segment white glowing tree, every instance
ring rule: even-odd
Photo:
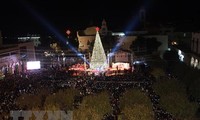
[[[96,34],[95,38],[94,45],[92,53],[92,55],[90,63],[90,69],[92,69],[102,71],[108,68],[108,65],[105,52],[103,47],[99,33],[99,28],[96,28]]]

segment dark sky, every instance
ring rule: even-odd
[[[77,30],[84,29],[88,26],[93,23],[94,25],[101,26],[101,22],[104,18],[107,22],[108,28],[113,30],[118,29],[124,30],[133,25],[129,25],[134,22],[137,17],[137,14],[140,8],[142,7],[146,8],[146,20],[156,23],[169,22],[174,22],[181,23],[187,21],[198,21],[200,17],[200,8],[197,3],[191,1],[173,0],[124,0],[114,0],[116,1],[100,0],[93,1],[85,0],[74,0],[70,1],[58,0],[5,0],[1,1],[0,12],[0,30],[4,33],[36,33],[54,31],[64,32],[68,29],[72,30]],[[137,25],[137,22],[133,23]]]

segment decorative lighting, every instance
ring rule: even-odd
[[[102,45],[101,39],[99,33],[99,29],[97,26],[96,31],[96,35],[93,49],[90,65],[90,69],[93,69],[98,71],[102,71],[108,68],[108,65],[106,55],[104,49]]]

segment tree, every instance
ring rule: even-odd
[[[144,47],[145,47],[145,38],[141,36],[140,36],[136,38],[135,41],[132,42],[131,46],[130,46],[133,51],[136,51]]]
[[[141,52],[141,50],[145,48],[146,44],[145,46],[146,43],[144,42],[146,42],[144,37],[140,36],[138,36],[135,40],[135,42],[134,40],[130,46],[130,49],[135,52],[136,55],[140,54],[138,53]]]
[[[173,65],[174,67],[178,61],[179,63],[179,59],[178,52],[176,50],[172,49],[173,50],[168,51],[170,50],[166,50],[163,55],[163,58],[166,62],[167,68],[166,66],[166,71],[169,75],[172,71],[173,69]]]
[[[107,60],[104,48],[103,47],[100,36],[98,30],[97,30],[94,43],[94,47],[93,47],[91,59],[90,64],[90,68],[92,69],[99,70],[103,70],[107,68],[108,67]]]
[[[150,54],[158,49],[158,48],[161,44],[161,42],[158,42],[156,38],[154,37],[148,38],[142,37],[144,36],[140,36],[134,41],[133,41],[130,47],[130,49],[134,51],[140,52],[142,51],[140,50],[145,51]]]
[[[161,44],[161,42],[157,41],[157,38],[153,37],[151,38],[146,38],[146,44],[148,54],[149,53],[153,53],[151,52],[157,51],[158,48]]]
[[[179,61],[179,59],[178,52],[172,49],[173,50],[168,51],[170,50],[166,50],[163,55],[163,59],[167,61],[168,62],[175,62]]]

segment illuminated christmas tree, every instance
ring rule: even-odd
[[[101,39],[99,33],[99,28],[96,28],[96,35],[93,49],[92,54],[91,60],[90,63],[90,69],[99,70],[97,71],[102,71],[108,68],[108,65],[105,52],[103,47],[102,44]]]

